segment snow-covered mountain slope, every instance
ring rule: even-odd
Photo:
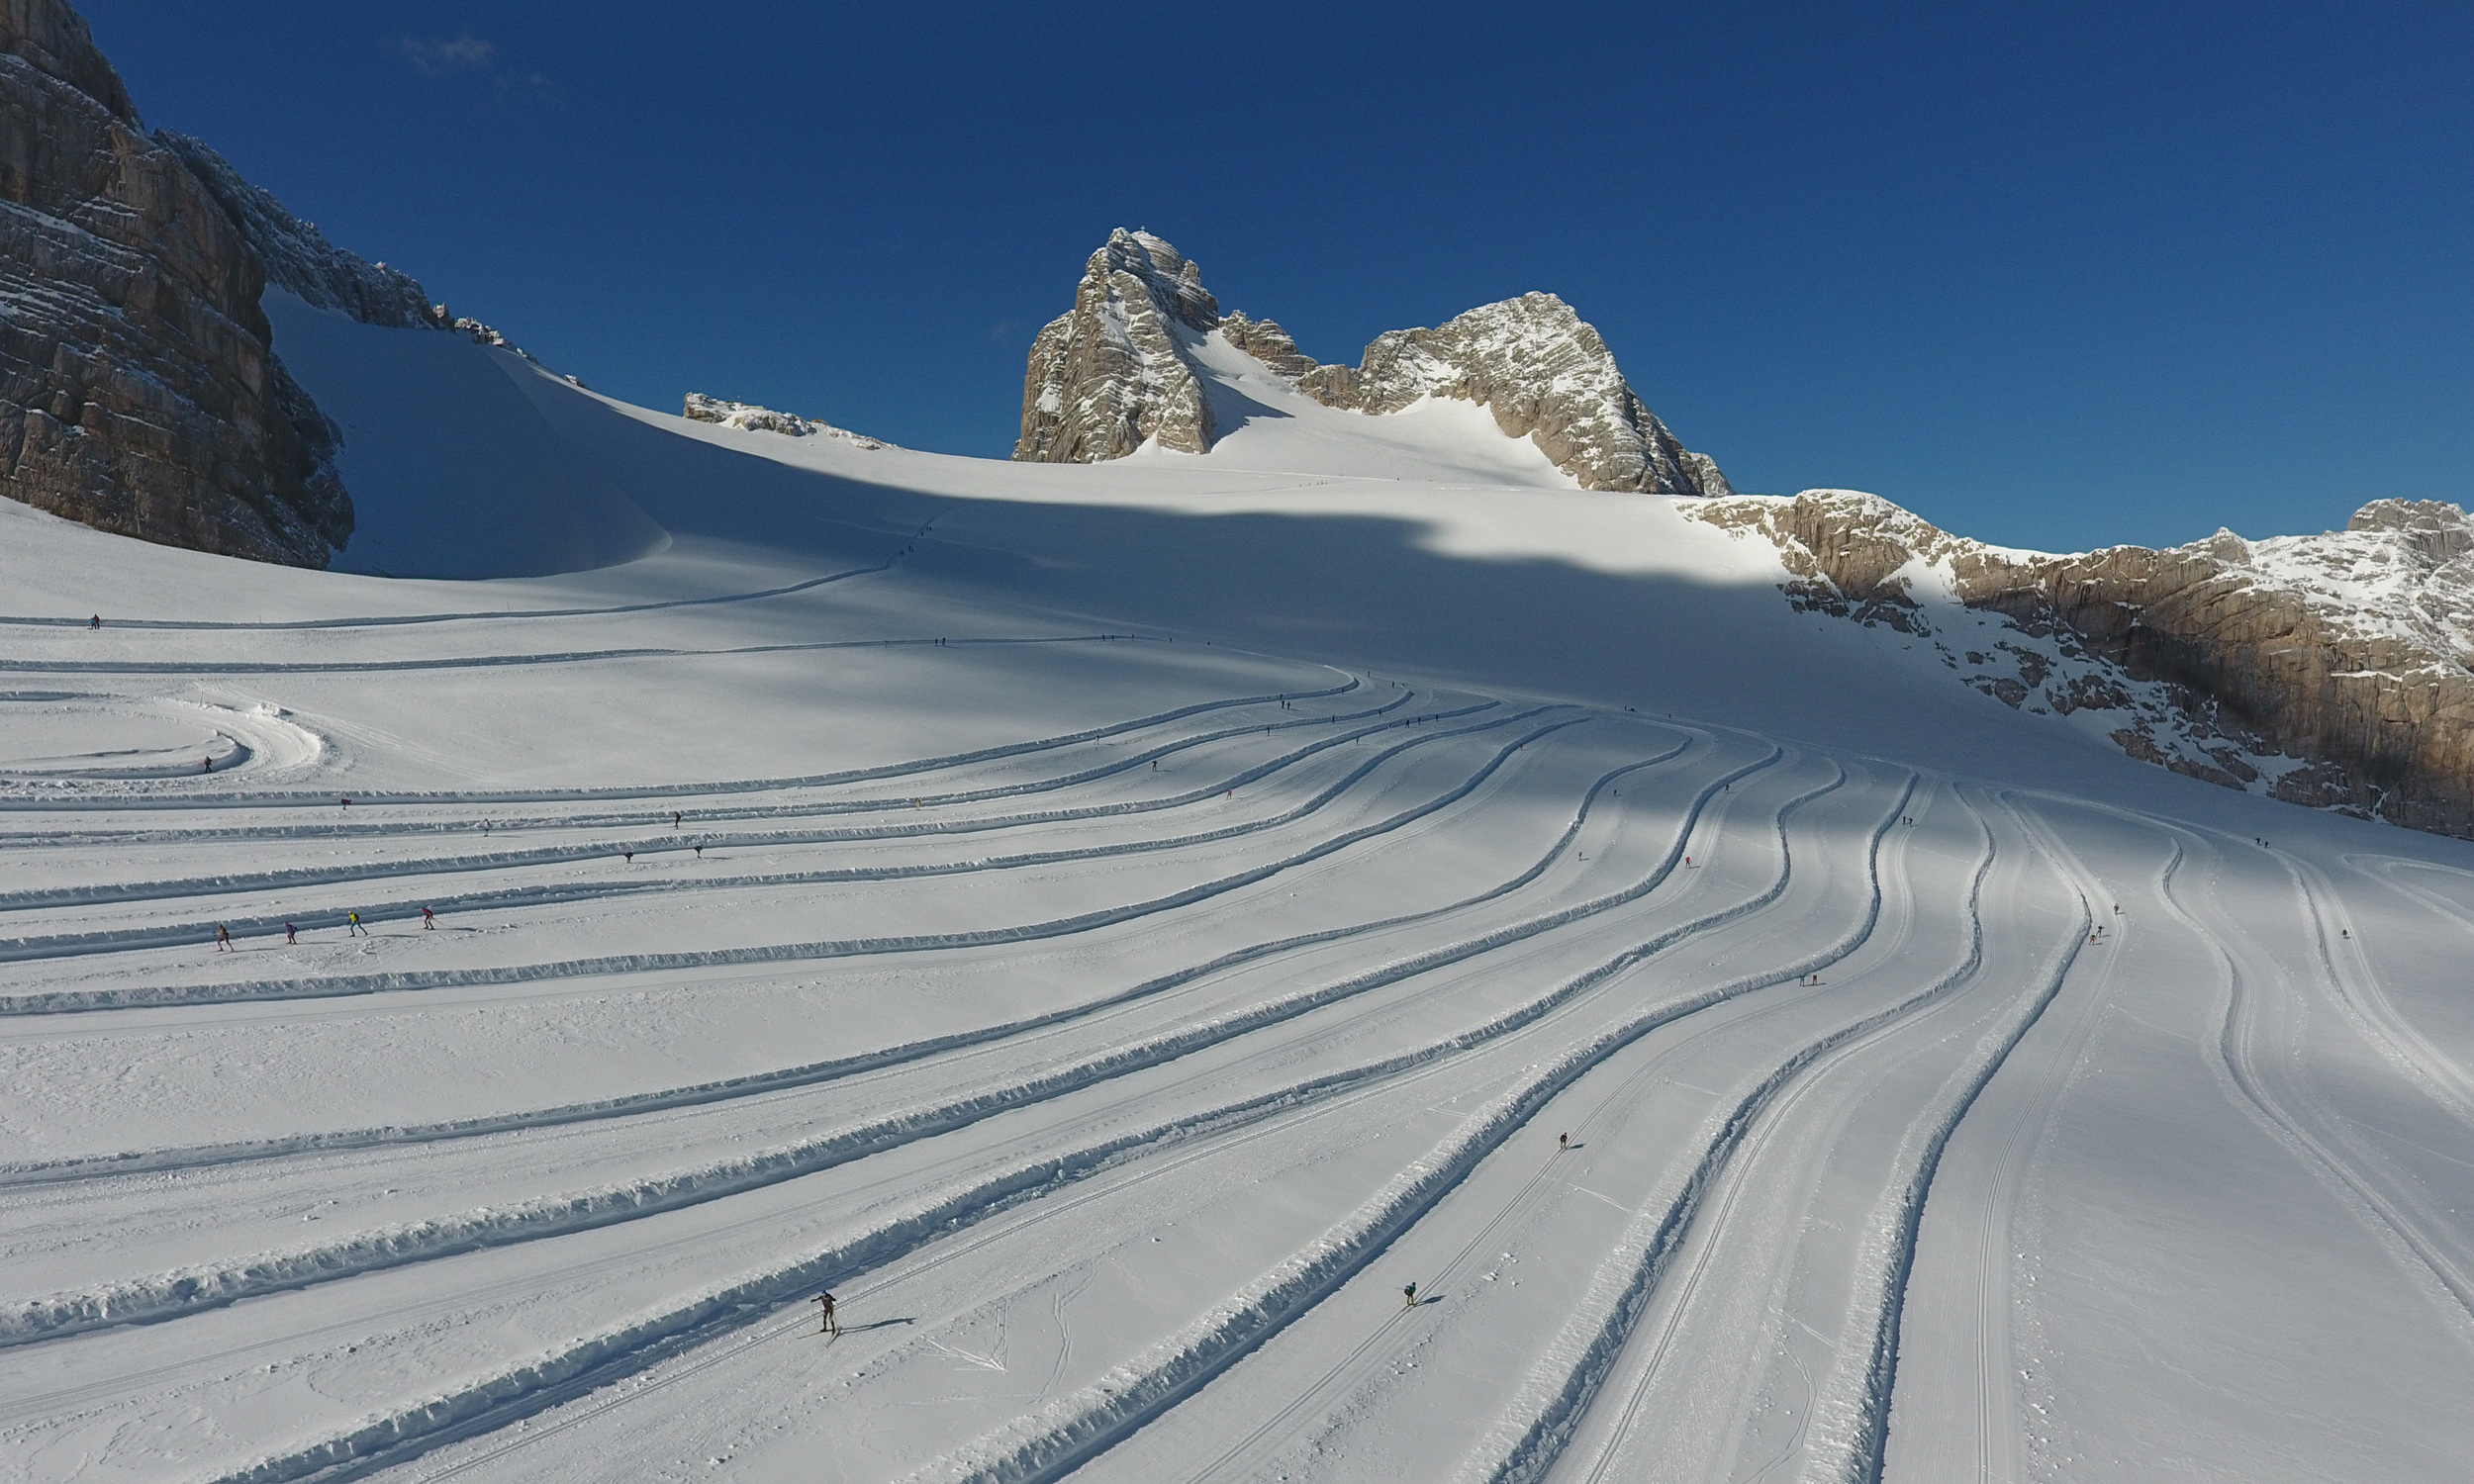
[[[1221,311],[1195,264],[1155,233],[1118,229],[1087,264],[1071,311],[1044,327],[1030,352],[1015,460],[1095,463],[1147,450],[1215,455],[1232,431],[1266,416],[1297,416],[1281,405],[1306,403],[1378,417],[1424,411],[1439,401],[1465,402],[1490,415],[1483,420],[1452,417],[1454,451],[1467,448],[1479,470],[1534,467],[1534,461],[1477,448],[1476,427],[1529,444],[1561,478],[1586,489],[1699,496],[1732,493],[1713,459],[1686,450],[1632,390],[1597,331],[1552,294],[1533,293],[1467,312],[1443,326],[1388,332],[1368,347],[1359,366],[1317,366],[1277,323]],[[1351,446],[1434,446],[1432,426],[1405,433],[1363,428],[1345,439]],[[1247,387],[1276,386],[1271,399]]]
[[[1063,465],[957,459],[628,409],[461,337],[365,325],[302,305],[287,313],[357,449],[401,439],[399,494],[371,500],[411,554],[543,574],[484,582],[294,571],[145,545],[0,504],[11,566],[0,731],[0,1453],[12,1478],[48,1479],[1298,1479],[2452,1477],[2474,1419],[2474,1009],[2454,971],[2474,930],[2474,847],[2180,778],[1954,682],[1931,641],[1783,603],[1781,547],[1684,514],[1699,504],[1513,479],[1378,477],[1425,426],[1432,470],[1467,459],[1448,417],[1247,414],[1214,453]],[[829,1288],[842,1334],[810,1336]]]

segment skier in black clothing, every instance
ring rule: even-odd
[[[1404,1297],[1404,1309],[1417,1307],[1417,1285],[1414,1281],[1404,1285],[1403,1291]]]
[[[674,830],[680,828],[683,818],[683,812],[678,812],[674,811]]]
[[[821,1292],[811,1300],[819,1306],[820,1316],[820,1328],[818,1334],[838,1336],[838,1325],[835,1315],[835,1299],[829,1292]]]

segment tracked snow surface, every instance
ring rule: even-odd
[[[2474,1429],[2474,849],[2180,779],[1958,685],[1912,641],[1782,604],[1778,559],[1651,496],[1587,492],[1475,405],[1443,399],[1378,419],[1322,407],[1217,340],[1195,352],[1222,427],[1210,452],[1061,466],[959,459],[672,417],[611,403],[473,338],[359,325],[297,298],[273,305],[287,359],[339,425],[368,542],[357,573],[277,569],[127,541],[0,502],[11,579],[0,623],[0,1477],[16,1480],[1693,1480],[2460,1479]]]

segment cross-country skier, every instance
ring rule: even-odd
[[[702,852],[704,848],[703,843],[699,843],[694,846],[695,858],[701,861]]]
[[[1568,1132],[1559,1134],[1559,1152],[1568,1152],[1570,1148],[1570,1136]]]
[[[340,800],[340,810],[344,812],[348,812],[350,801],[349,796],[343,796]]]
[[[202,772],[207,773],[211,773],[212,769],[212,758],[210,754],[202,759]]]
[[[217,952],[236,951],[227,925],[219,923],[217,933]]]
[[[683,818],[683,812],[674,811],[674,830],[680,828]]]
[[[625,862],[631,865],[634,852],[630,849],[622,851],[622,856]]]
[[[287,946],[297,946],[297,930],[294,924],[288,921],[284,925],[286,936]]]
[[[368,932],[358,915],[356,910],[347,912],[347,936],[357,933],[362,936],[369,936]]]
[[[821,1292],[811,1301],[819,1306],[820,1318],[820,1327],[819,1334],[838,1336],[838,1326],[835,1314],[835,1299],[829,1292]]]
[[[1414,1308],[1417,1304],[1417,1285],[1414,1281],[1404,1285],[1403,1291],[1404,1297],[1404,1308]]]
[[[422,910],[423,920],[423,926],[425,930],[434,930],[434,914],[431,908],[425,905]]]
[[[99,630],[101,625],[99,612],[90,618],[90,630]]]

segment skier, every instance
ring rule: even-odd
[[[288,921],[284,925],[286,936],[287,946],[297,946],[297,930],[294,924]]]
[[[1559,1134],[1559,1153],[1570,1151],[1570,1136],[1568,1132]]]
[[[211,773],[212,769],[212,757],[210,755],[202,759],[202,772],[207,773]]]
[[[99,630],[101,625],[99,612],[90,618],[90,630]]]
[[[356,910],[347,913],[347,937],[356,933],[362,936],[370,936],[358,915]]]
[[[704,846],[701,842],[694,846],[695,858],[701,861],[702,853]]]
[[[634,852],[630,849],[622,851],[622,856],[625,862],[631,865]]]
[[[821,1292],[811,1301],[819,1306],[820,1316],[820,1327],[819,1334],[838,1337],[838,1326],[835,1315],[835,1299],[829,1292]]]
[[[434,914],[431,908],[425,905],[422,910],[424,930],[434,930]]]
[[[683,812],[674,811],[674,819],[673,826],[674,830],[680,828],[683,818]]]
[[[1404,1297],[1404,1309],[1409,1309],[1417,1306],[1417,1285],[1414,1281],[1404,1285],[1403,1291]]]
[[[350,800],[347,795],[340,798],[340,810],[347,813],[350,804]]]
[[[228,927],[219,923],[217,933],[217,951],[222,952],[236,951]]]

